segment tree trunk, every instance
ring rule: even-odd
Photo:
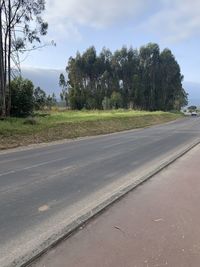
[[[0,1],[0,91],[1,113],[0,115],[3,117],[7,116],[6,115],[6,104],[5,85],[5,76],[4,61],[3,44],[2,24],[2,1]]]
[[[11,104],[11,37],[12,39],[11,32],[11,0],[9,0],[8,5],[9,12],[8,15],[8,87],[7,85],[8,94],[7,111],[7,116],[10,116]]]

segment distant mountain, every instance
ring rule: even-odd
[[[35,87],[39,86],[48,94],[50,94],[55,93],[57,97],[59,97],[61,89],[59,87],[59,79],[60,73],[65,73],[65,71],[61,69],[49,69],[29,68],[22,68],[22,74],[24,78],[28,78],[29,79],[34,83]],[[200,83],[188,82],[184,82],[184,87],[186,91],[189,95],[188,97],[189,99],[189,105],[195,105],[200,106]]]
[[[59,77],[61,73],[64,73],[64,70],[54,69],[49,69],[29,68],[22,68],[22,76],[25,78],[30,79],[33,83],[35,87],[40,87],[48,94],[56,93],[57,98],[60,94],[61,89],[59,87]]]

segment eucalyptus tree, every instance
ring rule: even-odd
[[[1,88],[0,92],[1,104],[1,115],[5,116],[10,114],[11,102],[11,90],[10,85],[12,73],[12,67],[20,69],[19,58],[18,53],[25,53],[23,52],[36,49],[37,47],[36,43],[40,43],[40,36],[46,35],[48,27],[48,23],[43,20],[41,15],[45,8],[45,0],[0,0],[0,27],[1,25],[0,34],[0,84]]]
[[[160,109],[168,110],[173,109],[180,109],[180,107],[186,105],[187,103],[187,95],[182,85],[183,77],[181,73],[180,67],[172,53],[169,49],[165,49],[161,52],[160,56],[161,64],[161,73],[162,77],[161,82],[161,88],[160,92],[159,97],[161,101],[161,104],[159,105]]]
[[[109,49],[103,48],[101,52],[100,51],[99,59],[101,63],[101,70],[99,80],[100,78],[100,85],[103,90],[105,98],[106,97],[110,97],[112,93],[113,83],[113,77],[112,60],[113,56],[111,51]]]
[[[3,18],[4,18],[3,14],[4,0],[0,0],[0,107],[2,115],[5,116],[6,110],[6,105],[5,86],[6,88],[5,81],[5,72],[4,59],[3,42]]]
[[[133,48],[128,49],[124,47],[121,51],[121,60],[122,78],[121,76],[123,83],[122,94],[124,101],[124,107],[132,107],[134,106],[135,98],[134,100],[135,93],[134,78],[138,73],[138,51],[136,50],[131,49]]]
[[[139,54],[140,59],[141,75],[142,75],[141,79],[144,87],[145,89],[144,93],[145,103],[145,109],[151,110],[155,110],[156,108],[156,99],[157,91],[159,90],[159,86],[160,60],[160,52],[158,44],[150,43],[140,48],[140,56]]]
[[[70,57],[66,69],[68,77],[68,81],[67,81],[69,88],[69,97],[70,107],[73,109],[80,109],[84,107],[85,99],[85,87],[86,89],[88,83],[87,78],[84,73],[85,64],[79,52],[78,54],[78,51],[75,58]]]
[[[68,85],[66,81],[65,76],[64,77],[63,73],[61,73],[59,79],[59,85],[61,88],[61,90],[60,97],[63,102],[64,100],[67,108],[68,105]]]
[[[111,51],[105,48],[98,55],[94,47],[90,47],[83,54],[77,53],[76,57],[71,57],[66,68],[68,79],[67,83],[69,87],[69,101],[72,108],[77,109],[86,108],[90,109],[99,108],[97,109],[106,108],[118,98],[120,103],[111,105],[114,107],[135,108],[149,110],[162,110],[179,109],[187,103],[187,95],[182,86],[183,77],[181,73],[180,67],[175,58],[168,48],[161,52],[159,46],[153,43],[150,43],[145,46],[141,47],[139,51],[129,48],[123,47],[112,54]]]

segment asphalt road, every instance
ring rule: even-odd
[[[0,154],[0,266],[4,266],[8,265],[16,258],[23,255],[23,251],[36,247],[40,244],[43,234],[50,235],[58,230],[56,227],[62,225],[60,214],[72,215],[65,212],[76,203],[82,202],[86,197],[129,174],[135,172],[149,164],[162,159],[167,155],[173,153],[181,147],[194,141],[199,138],[200,124],[200,118],[187,118],[182,120],[167,124],[144,129],[80,140],[59,144],[47,146],[43,146],[31,149]],[[12,264],[17,267],[17,262]]]
[[[200,267],[200,215],[198,202],[200,204],[200,181],[199,177],[200,169],[199,161],[200,155],[200,144],[167,168],[156,174],[153,179],[149,180],[142,186],[140,186],[105,211],[101,216],[97,216],[86,225],[79,231],[52,249],[30,267],[141,267]]]

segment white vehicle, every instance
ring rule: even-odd
[[[197,112],[195,111],[194,110],[191,114],[191,116],[197,116]]]

